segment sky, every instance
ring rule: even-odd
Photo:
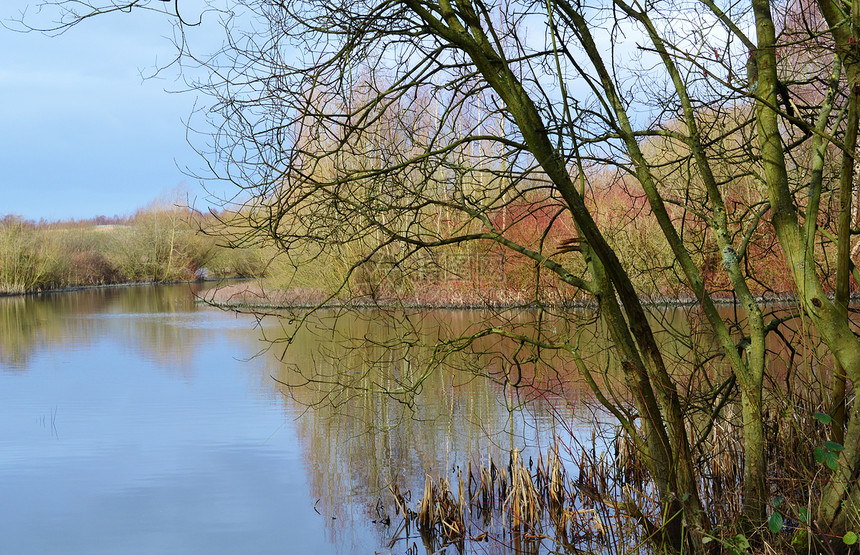
[[[11,213],[32,220],[84,219],[99,216],[129,215],[153,202],[180,200],[203,210],[238,192],[224,185],[208,183],[209,192],[191,174],[205,174],[205,163],[186,141],[186,123],[196,106],[206,102],[193,92],[176,93],[185,87],[178,71],[170,68],[153,78],[143,79],[174,58],[173,17],[145,10],[99,16],[88,20],[55,37],[36,32],[22,33],[9,30],[22,15],[33,26],[49,26],[58,15],[57,8],[38,11],[39,2],[60,0],[0,0],[0,48],[5,54],[0,65],[0,217]],[[190,29],[192,48],[199,52],[213,52],[221,43],[224,34],[215,16],[209,16],[201,27]],[[180,4],[187,19],[194,20],[202,0],[183,0]],[[172,7],[175,3],[151,0],[150,5]]]
[[[154,79],[143,79],[141,74],[150,75],[156,66],[170,60],[175,51],[170,39],[173,33],[170,19],[163,15],[139,11],[129,14],[115,14],[91,19],[54,38],[40,33],[19,33],[0,26],[0,49],[5,53],[0,64],[0,215],[13,214],[34,220],[83,219],[101,215],[129,215],[155,201],[186,197],[198,208],[205,209],[212,203],[199,181],[184,174],[183,168],[200,171],[204,167],[201,159],[187,143],[185,122],[194,110],[195,93],[170,93],[184,87],[173,69]],[[55,15],[35,12],[36,0],[3,0],[0,4],[0,17],[7,26],[26,9],[25,19],[39,25],[50,21]],[[217,41],[217,26],[212,26],[210,40]]]

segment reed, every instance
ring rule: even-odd
[[[548,451],[528,457],[516,449],[510,452],[506,465],[490,459],[485,463],[470,463],[467,471],[453,469],[454,480],[426,475],[422,494],[413,508],[409,504],[410,494],[393,485],[390,489],[397,514],[403,521],[393,542],[409,538],[411,533],[421,538],[430,553],[455,544],[461,552],[484,552],[483,542],[490,542],[495,553],[660,553],[661,524],[667,517],[657,500],[656,488],[632,439],[620,427],[602,435],[595,430],[588,445],[554,443]],[[806,401],[795,396],[771,399],[774,409],[767,412],[766,427],[769,431],[769,486],[774,505],[769,509],[779,527],[771,524],[755,532],[742,528],[743,474],[743,434],[737,407],[729,403],[720,419],[704,431],[691,426],[690,437],[701,437],[696,446],[697,465],[701,470],[700,491],[710,522],[706,535],[716,552],[750,552],[793,553],[806,546],[808,538],[820,533],[808,517],[818,502],[819,491],[808,486],[823,467],[813,456],[813,447],[827,441],[827,427],[813,418],[803,417],[808,411],[817,412],[822,408],[810,396]],[[741,548],[752,536],[756,538],[754,548]]]
[[[431,552],[452,544],[462,551],[467,543],[489,542],[517,553],[536,553],[546,547],[566,553],[597,552],[607,548],[612,540],[607,522],[618,517],[619,511],[611,511],[608,504],[595,503],[604,493],[608,478],[609,465],[595,462],[586,453],[577,463],[580,472],[575,479],[569,475],[556,446],[544,455],[527,459],[516,449],[510,453],[507,465],[500,467],[491,459],[488,464],[470,464],[465,483],[461,469],[456,469],[457,489],[453,490],[447,478],[434,479],[426,474],[422,496],[412,510],[408,505],[409,492],[404,494],[396,484],[390,488],[396,511],[403,521],[393,542],[409,538],[413,526]]]

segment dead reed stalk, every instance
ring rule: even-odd
[[[557,449],[551,450],[546,457],[539,456],[536,465],[531,457],[526,464],[520,451],[516,449],[510,455],[508,465],[502,469],[491,460],[488,465],[471,465],[465,482],[461,470],[457,469],[457,493],[452,491],[449,480],[443,478],[436,480],[426,474],[422,496],[413,510],[408,507],[407,498],[396,485],[390,488],[398,512],[405,520],[403,528],[409,536],[410,525],[414,524],[428,548],[437,549],[449,544],[492,540],[503,545],[510,541],[515,552],[538,552],[540,545],[550,545],[568,552],[599,551],[606,546],[607,529],[603,521],[610,516],[605,506],[595,507],[591,498],[580,494],[580,489],[591,487],[581,479],[584,475],[580,465],[580,480],[574,480],[569,477]],[[588,469],[588,484],[605,481],[605,471]],[[584,458],[577,463],[588,465],[590,459]]]

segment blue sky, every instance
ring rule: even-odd
[[[203,163],[186,142],[184,123],[194,107],[194,93],[171,94],[165,91],[182,89],[176,70],[155,79],[143,80],[141,73],[150,74],[156,65],[165,63],[175,52],[169,38],[173,35],[170,20],[162,15],[140,11],[131,14],[117,14],[91,19],[54,38],[38,33],[21,34],[0,27],[0,48],[5,53],[0,68],[0,214],[16,214],[29,219],[80,219],[99,215],[130,214],[154,200],[173,197],[178,191],[196,201],[198,208],[207,208],[207,194],[196,180],[183,174],[180,168],[201,169]],[[0,15],[5,22],[27,8],[29,20],[37,24],[49,21],[51,16],[34,12],[35,0],[3,0]],[[216,26],[210,39],[218,39]]]

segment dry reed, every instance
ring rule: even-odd
[[[575,480],[569,475],[556,448],[535,460],[529,456],[527,463],[519,450],[512,451],[507,466],[500,468],[492,460],[486,465],[471,465],[464,483],[462,471],[457,469],[457,489],[452,489],[449,480],[443,478],[436,480],[426,474],[422,496],[413,509],[409,509],[408,498],[395,484],[390,489],[397,511],[404,522],[400,529],[407,539],[413,526],[429,549],[433,551],[454,544],[461,548],[467,543],[491,541],[496,548],[521,553],[536,553],[549,546],[570,553],[585,551],[596,552],[606,548],[610,539],[606,519],[615,518],[608,506],[594,503],[596,490],[610,481],[604,474],[611,466],[601,463],[596,466],[587,454],[576,461],[581,471]],[[393,541],[405,538],[397,536]]]
[[[456,468],[456,488],[446,479],[426,476],[422,496],[413,509],[409,507],[409,496],[393,485],[391,490],[406,539],[414,528],[431,553],[450,545],[500,553],[651,553],[659,543],[660,525],[664,516],[656,499],[655,488],[633,439],[619,429],[613,436],[602,438],[595,432],[590,446],[564,447],[557,443],[544,455],[529,458],[517,450],[511,451],[507,465],[498,465],[492,459],[485,464],[470,464],[468,473]],[[816,533],[799,515],[809,513],[816,502],[810,489],[802,487],[817,470],[811,447],[826,439],[826,428],[800,413],[820,410],[818,405],[811,404],[802,411],[769,411],[765,425],[769,433],[769,471],[772,499],[780,499],[778,509],[785,518],[785,527],[777,533],[764,529],[754,532],[759,545],[776,553],[789,551],[806,532]],[[743,496],[743,431],[734,407],[728,407],[721,419],[712,424],[696,446],[697,467],[701,470],[700,494],[710,521],[708,537],[714,546],[730,546],[743,531],[739,527]]]

